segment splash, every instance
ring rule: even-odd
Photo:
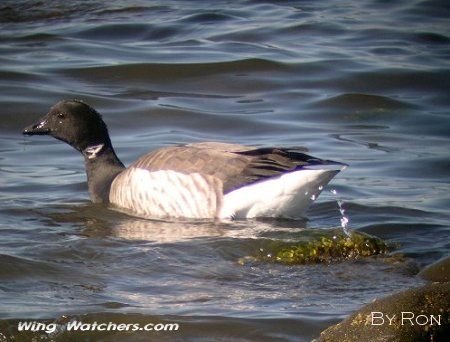
[[[330,192],[338,199],[336,199],[341,217],[340,218],[341,227],[342,227],[344,233],[349,237],[350,237],[349,219],[347,215],[346,217],[344,206],[344,201],[339,198],[337,190],[331,188]]]
[[[315,201],[320,193],[323,189],[323,187],[321,184],[318,188],[318,193],[313,193],[310,197],[311,200],[314,201]],[[308,196],[309,192],[307,190],[305,193],[305,196]]]

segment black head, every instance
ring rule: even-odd
[[[77,100],[64,100],[54,105],[46,115],[35,123],[25,128],[22,134],[29,135],[50,135],[69,144],[81,152],[89,147],[102,144],[110,146],[111,144],[107,128],[99,113],[84,102]]]

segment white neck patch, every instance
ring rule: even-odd
[[[97,157],[97,153],[101,151],[103,149],[104,145],[105,144],[100,144],[98,145],[90,146],[85,149],[84,152],[88,159],[93,159]]]

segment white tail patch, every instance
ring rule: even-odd
[[[285,217],[288,218],[297,218],[301,217],[310,205],[317,197],[325,185],[340,171],[335,168],[334,169],[318,170],[311,170],[307,169],[286,173],[280,176],[248,185],[233,191],[224,196],[223,203],[219,216],[221,218]]]
[[[131,167],[119,174],[112,183],[109,197],[110,202],[121,208],[127,209],[140,216],[156,218],[169,217],[202,218],[214,218],[221,204],[222,192],[221,182],[210,176],[197,173],[185,174],[169,170],[157,171],[152,172],[144,169]]]

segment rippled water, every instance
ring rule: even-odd
[[[0,335],[7,336],[20,319],[59,319],[62,315],[106,322],[180,322],[180,332],[155,335],[122,335],[122,340],[156,336],[160,339],[205,337],[229,340],[310,340],[327,327],[375,298],[423,283],[415,275],[420,268],[449,253],[450,39],[448,20],[450,9],[447,1],[237,1],[45,1],[13,1],[0,3],[0,291]],[[314,155],[350,164],[325,190],[302,221],[246,221],[223,224],[207,222],[175,222],[140,220],[89,203],[81,155],[66,145],[46,137],[22,137],[21,129],[45,113],[51,105],[64,98],[81,98],[99,110],[107,123],[118,155],[127,164],[151,149],[176,143],[212,140],[258,145],[305,146]],[[341,200],[351,229],[376,235],[396,247],[390,255],[336,263],[290,266],[267,263],[239,264],[238,260],[259,250],[267,238],[280,239],[311,235],[318,230],[339,226],[341,218],[337,201]],[[85,333],[71,335],[75,339],[91,336]]]

